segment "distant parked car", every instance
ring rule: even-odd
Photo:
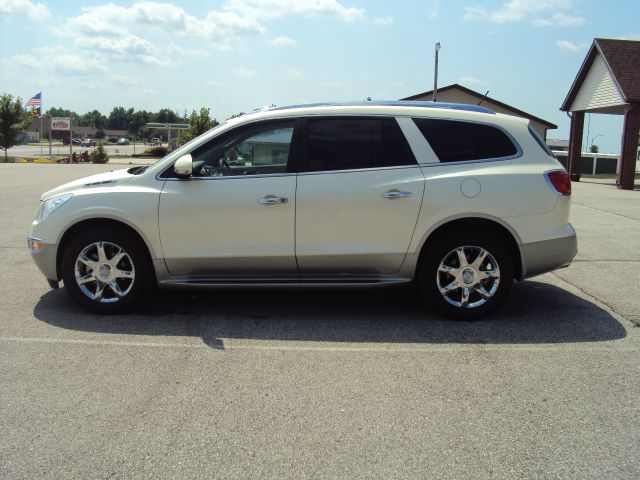
[[[95,141],[91,139],[83,139],[80,144],[80,146],[85,147],[95,147],[96,145]]]
[[[155,145],[160,146],[162,145],[162,140],[159,138],[152,138],[151,143],[151,145]]]
[[[123,138],[118,139],[116,143],[118,144],[116,145],[129,145],[129,141],[128,139],[123,137]]]

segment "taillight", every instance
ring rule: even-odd
[[[571,195],[571,183],[569,174],[564,170],[558,170],[556,171],[551,171],[544,174],[548,181],[548,182],[557,193],[561,195]]]

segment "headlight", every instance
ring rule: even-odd
[[[73,194],[65,194],[55,197],[53,197],[43,202],[40,208],[36,217],[36,220],[38,223],[44,220],[52,213],[57,209],[69,201],[73,196]]]

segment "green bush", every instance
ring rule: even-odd
[[[144,151],[144,154],[150,156],[159,158],[163,157],[167,155],[168,151],[167,147],[160,146],[156,146],[156,147],[149,148]]]
[[[90,155],[90,161],[93,163],[104,164],[108,162],[109,158],[103,147],[102,142],[98,142],[96,148]]]

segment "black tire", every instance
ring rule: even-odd
[[[499,308],[509,294],[513,281],[513,263],[512,258],[504,244],[497,236],[474,229],[469,231],[459,230],[449,231],[439,236],[427,245],[419,266],[419,287],[424,298],[439,312],[449,318],[461,320],[475,320],[483,317]],[[466,268],[460,268],[458,249],[462,249],[463,254],[469,263],[473,264],[483,250],[488,253],[477,269],[471,265]],[[451,285],[459,285],[446,295],[439,290]],[[452,273],[438,271],[442,262],[444,267],[453,266]],[[481,279],[483,275],[488,275],[494,271],[498,273],[499,277],[494,274],[489,278]],[[479,291],[490,293],[496,287],[490,297],[486,297]],[[468,293],[466,305],[463,297],[465,289]],[[497,264],[497,271],[493,263]]]
[[[98,227],[81,231],[67,245],[63,253],[61,268],[65,290],[72,299],[90,312],[101,314],[113,314],[122,312],[141,302],[147,296],[155,282],[155,278],[146,247],[138,237],[125,230],[111,227]],[[99,263],[97,246],[100,242],[106,259],[116,261],[116,254],[122,251],[126,254],[116,266],[103,266],[108,262]],[[89,260],[93,261],[99,267],[94,270],[82,262],[78,262],[79,254],[84,251]],[[76,278],[76,268],[78,264],[79,276],[92,277],[96,280],[90,280],[81,287]],[[102,285],[103,299],[90,299],[89,294],[96,294]],[[129,275],[133,274],[133,278],[119,277],[120,273]],[[111,277],[105,275],[119,276],[108,281]],[[101,282],[97,278],[104,278],[106,282]],[[117,295],[116,290],[124,295]],[[115,281],[114,287],[109,286]],[[101,271],[99,265],[104,267]]]

